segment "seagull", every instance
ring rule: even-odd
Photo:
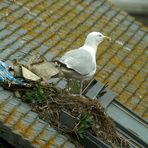
[[[65,53],[60,59],[56,60],[58,67],[60,67],[60,75],[63,75],[67,80],[68,78],[68,88],[69,86],[69,79],[73,79],[80,80],[80,95],[82,95],[82,89],[83,81],[86,80],[91,79],[89,78],[93,77],[96,72],[96,54],[98,45],[103,42],[104,39],[106,39],[110,40],[112,38],[103,35],[102,33],[98,32],[92,32],[88,34],[84,43],[84,45],[77,49],[71,50]]]

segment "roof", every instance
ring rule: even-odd
[[[104,83],[108,81],[109,83],[109,87],[118,94],[117,99],[137,114],[146,119],[148,118],[148,96],[147,90],[148,86],[147,71],[148,67],[147,60],[147,44],[148,38],[147,34],[148,28],[144,26],[126,13],[105,0],[86,0],[88,1],[74,0],[70,1],[68,0],[62,1],[54,0],[56,1],[40,0],[36,1],[24,0],[14,1],[16,0],[7,1],[9,0],[4,0],[0,2],[0,59],[5,61],[15,59],[17,59],[24,63],[31,57],[31,50],[37,50],[49,60],[62,55],[66,51],[78,47],[82,45],[87,34],[92,31],[99,31],[112,38],[112,43],[105,42],[99,47],[97,55],[97,71],[95,77],[97,79]]]

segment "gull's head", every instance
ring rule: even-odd
[[[87,44],[97,46],[104,40],[106,39],[110,40],[112,39],[108,37],[103,35],[102,33],[98,32],[92,32],[88,34],[86,39],[85,42]]]

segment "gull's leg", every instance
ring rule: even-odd
[[[70,90],[70,81],[71,80],[67,79],[67,87],[68,93]]]
[[[82,96],[83,83],[83,80],[81,80],[80,83],[80,96]]]
[[[67,91],[69,95],[70,93],[70,79],[67,79]]]

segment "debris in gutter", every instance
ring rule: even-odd
[[[7,64],[1,61],[0,62],[0,83],[4,88],[9,89],[14,91],[16,96],[20,98],[25,102],[29,104],[34,112],[38,113],[39,117],[45,121],[49,123],[54,127],[61,133],[65,134],[73,140],[74,140],[78,147],[84,147],[80,143],[76,142],[85,137],[85,133],[89,131],[92,135],[100,139],[109,145],[115,147],[120,147],[121,144],[124,147],[128,147],[127,142],[116,133],[116,129],[114,124],[110,118],[106,114],[104,109],[101,105],[98,100],[94,99],[94,100],[84,97],[68,94],[64,91],[55,87],[53,84],[48,84],[48,80],[59,72],[58,68],[53,63],[41,58],[39,54],[34,55],[29,61],[27,65],[22,65],[16,61],[11,63],[11,67]],[[101,90],[100,96],[105,94],[104,88],[108,86],[106,84]],[[69,121],[69,116],[72,118]],[[67,116],[65,114],[65,113],[69,115]],[[69,126],[71,128],[66,128]],[[67,127],[64,126],[67,125]]]
[[[10,69],[9,65],[1,61],[0,62],[0,82],[3,83],[1,82],[6,82],[6,80],[9,84],[10,86],[12,82],[13,83],[16,83],[14,84],[22,85],[23,84],[21,80],[16,79],[13,75],[13,73],[12,75],[10,71],[9,73],[9,67]]]
[[[22,75],[24,79],[32,81],[39,81],[41,78],[36,75],[23,66],[21,66],[22,71]]]
[[[109,145],[108,145],[101,140],[94,136],[88,131],[85,131],[85,133],[83,133],[83,137],[80,136],[79,141],[87,148],[93,147],[94,148],[109,148]],[[66,125],[65,126],[73,131],[72,129],[81,129],[76,127],[80,126],[80,128],[83,124],[84,123],[80,122],[81,118],[78,122],[78,118],[76,118],[72,116],[66,112],[65,111],[61,111],[60,114],[59,121],[63,123],[62,124]],[[87,117],[86,115],[85,117]]]
[[[28,86],[31,87],[32,83],[35,82],[39,82],[44,84],[48,84],[48,80],[53,76],[59,73],[59,69],[55,66],[58,66],[53,62],[49,62],[45,59],[41,57],[38,53],[34,53],[30,60],[29,61],[26,65],[24,65],[20,63],[16,60],[11,61],[9,66],[6,62],[0,61],[0,82],[3,87],[3,85],[8,89],[16,89],[17,86],[19,88],[23,87],[24,89],[25,85],[27,88]],[[11,84],[11,88],[10,86]]]
[[[101,89],[98,94],[97,97],[101,97],[108,92],[105,90],[108,86],[108,83],[106,83]]]
[[[62,109],[59,113],[59,122],[66,126],[65,128],[66,128],[68,132],[73,132],[75,128],[80,122],[80,120],[79,119],[75,117],[70,114],[69,114],[63,110]]]
[[[55,67],[57,66],[53,64],[55,63],[49,62],[44,62],[42,63],[34,64],[30,65],[29,70],[36,74],[38,76],[42,78],[44,82],[48,82],[48,81],[52,76],[56,75],[59,71],[59,69]]]
[[[41,78],[42,78],[43,81],[47,83],[49,79],[53,76],[54,76],[59,73],[59,69],[58,69],[56,64],[53,62],[49,62],[43,57],[39,54],[35,52],[34,51],[33,55],[29,61],[26,65],[27,68],[32,72]]]
[[[109,145],[113,147],[120,147],[121,144],[123,148],[124,147],[128,147],[128,143],[116,133],[116,129],[115,125],[111,119],[107,116],[104,109],[101,105],[98,100],[94,99],[94,100],[91,99],[78,96],[71,95],[58,89],[52,85],[43,86],[39,84],[35,84],[32,90],[31,90],[24,92],[25,91],[20,91],[22,97],[21,97],[23,101],[28,103],[32,107],[32,111],[38,113],[39,117],[54,127],[60,132],[67,135],[72,141],[76,141],[74,143],[80,142],[84,137],[86,140],[85,133],[87,132],[108,144]],[[66,112],[68,115],[64,116]],[[79,145],[78,147],[83,147]]]

